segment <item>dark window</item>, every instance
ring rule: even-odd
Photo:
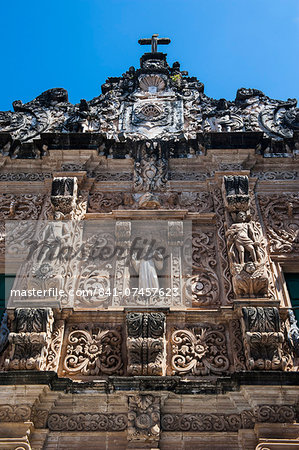
[[[0,274],[0,321],[1,321],[5,308],[5,303],[8,299],[10,294],[10,290],[12,289],[13,283],[15,279],[15,275],[12,275]]]
[[[297,321],[298,325],[299,323],[299,273],[284,273],[285,278],[290,298],[291,302]]]

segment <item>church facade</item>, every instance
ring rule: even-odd
[[[171,41],[153,36],[138,43],[152,46],[151,51],[142,55],[139,69],[132,67],[120,77],[107,78],[100,96],[72,105],[63,88],[50,89],[28,103],[13,102],[14,111],[0,112],[1,273],[9,288],[0,333],[0,449],[153,449],[216,449],[273,450],[299,448],[299,405],[298,384],[299,332],[297,325],[299,299],[299,112],[295,99],[273,100],[257,89],[239,88],[234,101],[206,97],[202,83],[182,69],[177,61],[171,67],[158,47]]]

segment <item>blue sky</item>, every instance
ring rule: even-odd
[[[241,87],[252,87],[262,90],[268,96],[279,99],[299,98],[299,51],[299,0],[99,0],[52,0],[47,2],[14,0],[9,2],[1,2],[1,49],[2,61],[0,75],[0,110],[11,109],[11,102],[17,99],[27,102],[49,88],[62,87],[68,90],[70,102],[77,103],[81,98],[90,99],[100,94],[100,86],[108,76],[119,76],[132,65],[138,67],[140,57],[147,47],[141,47],[137,42],[140,37],[148,37],[157,32],[162,37],[170,37],[172,41],[169,46],[160,48],[168,53],[168,62],[181,61],[181,70],[188,70],[190,76],[197,76],[205,85],[206,94],[215,98],[234,99],[237,89]]]

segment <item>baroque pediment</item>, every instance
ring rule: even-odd
[[[28,142],[40,137],[40,133],[97,133],[108,139],[120,141],[127,137],[131,140],[153,139],[160,138],[166,140],[182,138],[194,140],[199,133],[252,132],[263,132],[266,137],[276,140],[293,138],[293,132],[299,130],[299,112],[295,98],[284,101],[271,99],[259,90],[243,88],[238,90],[234,101],[212,99],[204,94],[204,85],[195,77],[189,77],[188,72],[180,70],[180,65],[177,61],[170,67],[167,62],[166,54],[157,52],[155,53],[146,53],[141,57],[140,68],[131,67],[120,77],[109,77],[102,86],[102,94],[89,101],[81,100],[79,104],[71,104],[68,100],[68,94],[66,89],[56,88],[48,90],[24,105],[20,100],[13,102],[14,111],[0,112],[0,133],[9,133],[13,141]]]

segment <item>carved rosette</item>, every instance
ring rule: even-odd
[[[207,324],[189,329],[179,329],[174,331],[171,337],[172,353],[171,366],[174,374],[185,375],[183,374],[200,375],[218,374],[223,373],[229,370],[230,364],[228,356],[226,339],[225,334],[225,327],[221,324],[217,325]]]
[[[73,331],[70,331],[67,337],[67,343],[66,354],[63,361],[63,370],[65,374],[72,375],[80,374],[86,376],[121,374],[123,365],[121,348],[122,340],[120,328],[110,329],[104,329],[97,327],[99,332],[94,332],[88,329],[73,329]]]
[[[150,394],[140,395],[137,394],[128,398],[129,403],[128,418],[128,441],[141,441],[145,442],[149,441],[158,441],[160,434],[160,398]]]

